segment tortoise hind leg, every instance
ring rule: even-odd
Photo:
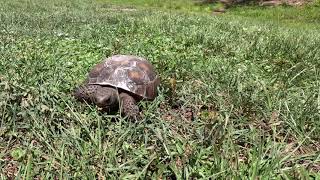
[[[137,120],[141,119],[140,112],[139,113],[139,108],[136,101],[133,97],[126,93],[122,92],[119,96],[120,96],[120,104],[121,112],[131,120]]]

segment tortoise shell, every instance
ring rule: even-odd
[[[89,72],[88,83],[94,85],[110,86],[124,90],[132,93],[141,97],[145,99],[152,100],[156,97],[157,93],[157,88],[160,83],[160,79],[157,75],[151,63],[145,59],[137,56],[129,55],[115,55],[106,59],[100,63],[94,66],[92,70]]]

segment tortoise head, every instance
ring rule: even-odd
[[[94,103],[99,107],[106,109],[108,109],[117,105],[118,103],[118,95],[117,90],[111,87],[101,86],[97,86],[94,93],[92,94],[93,96],[92,98]]]
[[[85,84],[84,86],[80,86],[80,87],[76,89],[73,95],[79,100],[81,101],[85,101],[94,103],[99,107],[106,109],[112,108],[118,104],[118,95],[117,90],[111,87],[102,86],[98,85],[91,85]]]

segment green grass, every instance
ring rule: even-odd
[[[314,27],[319,28],[320,20],[320,10],[319,12],[320,5],[314,4],[309,5],[300,7],[288,7],[284,6],[274,7],[267,7],[245,6],[240,6],[231,8],[227,13],[228,15],[239,16],[255,19],[259,19],[261,21],[269,21],[276,22],[280,24],[286,25],[297,26],[295,27],[303,26],[303,28],[307,27]]]
[[[305,29],[280,26],[240,17],[196,15],[182,14],[144,9],[129,11],[105,3],[79,0],[65,1],[27,1],[19,0],[7,1],[1,0],[0,12],[0,178],[17,176],[17,179],[39,177],[43,179],[61,178],[100,178],[105,175],[111,179],[142,179],[169,178],[186,179],[190,178],[203,179],[213,178],[226,179],[234,178],[267,179],[298,179],[319,178],[320,157],[319,153],[320,143],[320,71],[320,31],[316,29]],[[89,69],[104,58],[118,53],[139,55],[147,58],[153,63],[162,79],[158,97],[155,101],[141,104],[145,118],[137,123],[127,121],[118,115],[110,115],[99,113],[95,106],[77,102],[69,93],[84,80]],[[177,80],[176,97],[171,97],[172,91],[169,81],[175,74]],[[190,108],[194,113],[194,119],[190,120],[186,115]],[[180,102],[180,107],[173,106],[172,99]]]
[[[232,18],[239,16],[247,18],[251,20],[267,21],[268,22],[276,23],[279,25],[288,26],[286,25],[293,26],[303,28],[320,28],[320,10],[319,12],[320,5],[320,1],[316,0],[304,6],[298,7],[285,6],[269,7],[261,7],[254,5],[236,5],[228,9],[226,15]],[[169,0],[99,0],[99,2],[105,3],[107,2],[112,4],[117,5],[139,8],[154,8],[168,11],[172,11],[172,10],[180,12],[194,13],[211,14],[213,10],[224,5],[217,3],[200,5],[195,3],[195,1],[191,0],[177,0],[173,1]]]
[[[105,3],[109,3],[115,5],[127,6],[131,7],[140,8],[153,8],[165,10],[170,11],[174,10],[175,11],[185,12],[206,13],[210,13],[212,10],[216,5],[215,4],[209,5],[198,5],[193,2],[195,1],[189,0],[174,0],[176,1],[168,0],[98,0],[98,2]]]

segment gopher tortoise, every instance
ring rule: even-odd
[[[93,67],[93,68],[89,73],[86,81],[75,90],[74,95],[78,100],[96,104],[99,107],[104,110],[110,111],[112,109],[120,110],[125,116],[131,119],[136,119],[140,117],[139,106],[138,108],[137,102],[144,100],[153,100],[157,95],[157,88],[160,83],[160,79],[156,73],[152,64],[145,59],[137,56],[129,55],[115,55],[106,59]]]

